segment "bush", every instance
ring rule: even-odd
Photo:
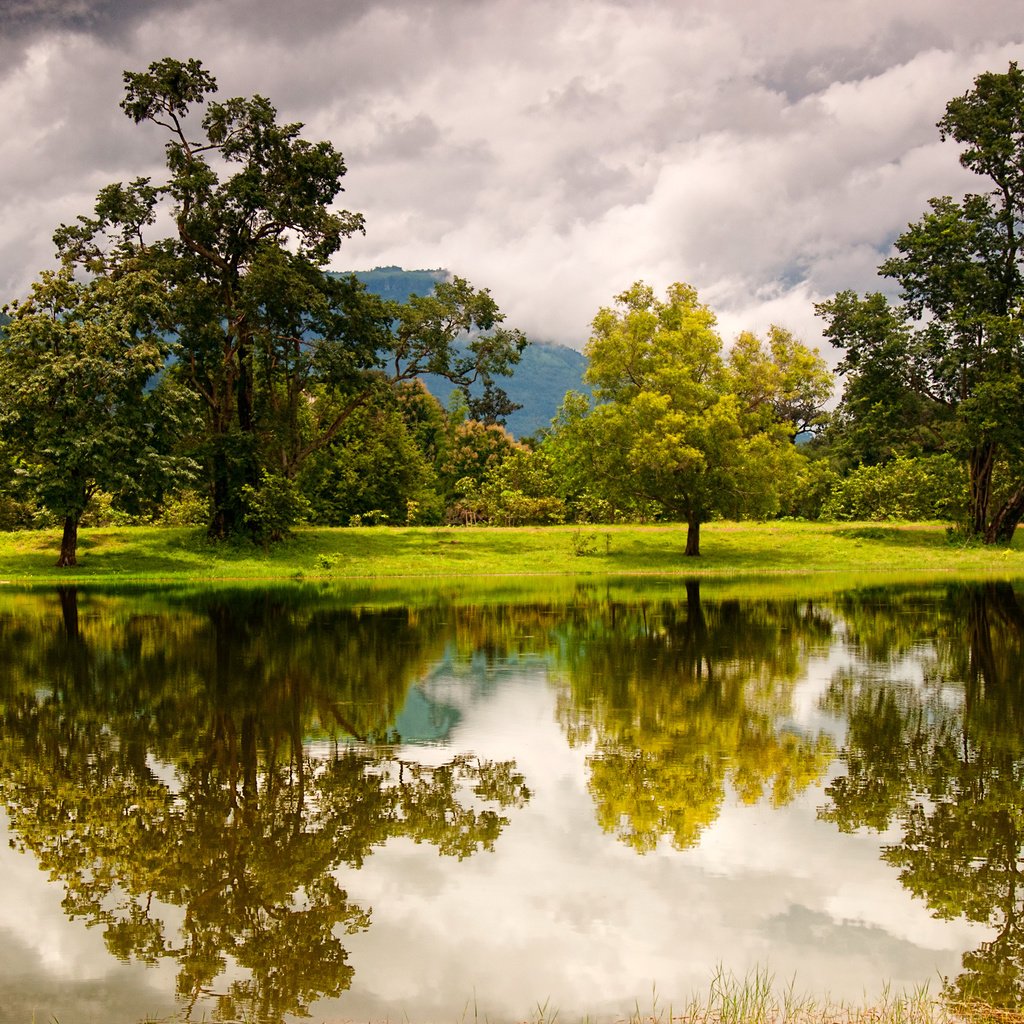
[[[246,524],[256,542],[264,543],[280,541],[288,536],[292,528],[308,515],[309,504],[300,492],[294,481],[277,474],[263,473],[258,488],[247,485],[242,488],[241,496],[246,508]]]
[[[36,525],[36,520],[40,511],[32,500],[20,500],[12,495],[0,494],[0,531],[10,531],[31,528]]]
[[[899,457],[890,462],[876,466],[862,466],[834,484],[830,495],[823,501],[820,518],[838,520],[914,520],[931,519],[954,520],[961,518],[967,506],[967,481],[964,466],[948,454],[915,458]]]
[[[211,514],[210,502],[208,498],[193,490],[184,490],[173,495],[165,502],[158,520],[159,525],[172,526],[204,526],[209,523]]]
[[[112,495],[106,492],[98,491],[91,496],[80,520],[80,526],[87,527],[127,526],[136,524],[140,521],[138,517],[134,516],[115,505]]]

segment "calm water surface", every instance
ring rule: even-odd
[[[1003,582],[851,587],[828,592],[652,581],[538,584],[517,594],[461,594],[457,587],[404,595],[296,587],[273,591],[119,592],[73,589],[0,593],[0,1020],[122,1023],[149,1017],[269,1021],[310,1013],[317,1020],[525,1019],[544,1003],[564,1020],[611,1017],[704,992],[719,965],[740,976],[759,968],[820,997],[872,999],[884,985],[967,991],[998,1003],[1024,999],[1019,879],[1024,823],[1024,588]]]

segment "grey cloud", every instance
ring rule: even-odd
[[[172,0],[1,0],[3,25],[23,43],[0,74],[0,128],[6,141],[0,172],[0,202],[8,229],[0,250],[0,287],[21,291],[50,254],[49,236],[57,223],[87,209],[95,190],[107,181],[160,172],[163,136],[151,126],[132,126],[118,111],[122,68],[141,68],[164,55],[199,57],[217,77],[223,95],[267,94],[287,120],[304,121],[309,138],[328,138],[345,153],[349,169],[343,204],[367,214],[368,234],[347,244],[338,266],[383,263],[449,265],[508,300],[507,313],[542,335],[579,343],[596,308],[639,276],[658,286],[685,279],[723,303],[722,317],[795,307],[834,287],[872,288],[879,253],[932,195],[964,190],[954,148],[938,146],[934,124],[945,102],[983,69],[1000,69],[1024,44],[1014,11],[1004,1],[866,0],[857,5],[794,0],[783,6],[732,0],[582,0],[552,7],[537,0]]]
[[[621,104],[608,88],[601,89],[592,87],[582,77],[577,75],[570,79],[567,83],[549,91],[542,101],[531,105],[528,112],[549,115],[553,113],[557,116],[590,119],[620,113]]]
[[[0,10],[0,35],[9,41],[31,37],[54,30],[72,31],[108,37],[112,34],[120,35],[136,24],[165,9],[182,10],[191,6],[195,0],[6,0]]]
[[[598,154],[580,149],[551,166],[552,177],[558,182],[559,202],[555,222],[561,230],[566,230],[579,220],[592,221],[614,207],[634,204],[641,201],[649,190],[649,183],[625,166],[607,161]]]
[[[363,153],[368,159],[379,160],[416,160],[435,147],[442,141],[442,134],[436,122],[426,114],[421,113],[409,119],[384,125],[377,142]]]

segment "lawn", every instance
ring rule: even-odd
[[[816,523],[790,522],[744,523],[716,522],[702,527],[701,558],[685,557],[685,527],[671,525],[579,526],[498,528],[482,527],[433,528],[427,527],[310,528],[297,530],[291,539],[265,549],[251,544],[212,544],[198,529],[143,527],[83,529],[77,568],[57,569],[58,531],[25,531],[0,534],[0,582],[108,581],[329,580],[399,577],[481,577],[534,575],[585,576],[660,574],[687,576],[876,572],[1024,576],[1024,538],[1009,547],[965,546],[950,542],[943,524]]]

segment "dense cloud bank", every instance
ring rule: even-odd
[[[820,331],[810,304],[842,288],[877,288],[874,270],[896,235],[933,194],[959,194],[973,185],[934,126],[948,98],[966,91],[982,70],[1000,71],[1024,52],[1024,32],[1013,4],[932,0],[751,4],[744,2],[577,2],[554,6],[534,0],[345,2],[221,0],[216,5],[169,0],[6,0],[0,14],[6,60],[0,74],[0,110],[6,151],[0,166],[0,202],[7,230],[0,242],[0,296],[15,297],[53,256],[49,238],[55,225],[89,209],[94,192],[109,181],[160,171],[161,141],[149,126],[135,127],[118,111],[123,68],[139,69],[160,56],[199,57],[218,77],[222,95],[263,93],[313,138],[327,137],[344,152],[349,166],[344,203],[367,217],[367,235],[348,242],[333,262],[341,270],[388,264],[449,268],[492,291],[514,323],[534,335],[581,346],[596,308],[639,277],[661,288],[673,280],[688,280],[718,312],[725,337],[778,322],[813,342]]]

